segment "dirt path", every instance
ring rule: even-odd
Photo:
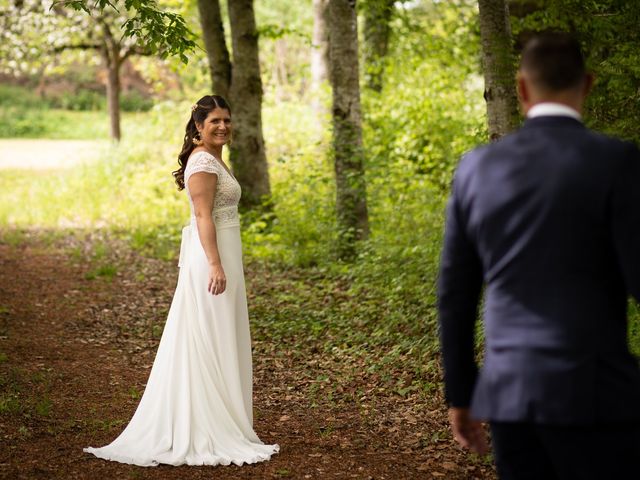
[[[373,418],[364,416],[356,405],[335,407],[335,399],[325,403],[309,400],[309,381],[301,374],[303,368],[313,368],[315,355],[300,344],[298,352],[284,352],[278,358],[254,354],[255,429],[264,442],[281,444],[281,451],[272,461],[243,467],[138,467],[103,461],[82,452],[82,447],[104,445],[117,436],[134,412],[150,369],[159,335],[153,322],[164,317],[174,289],[177,271],[174,263],[145,259],[117,245],[113,246],[115,268],[97,267],[91,259],[96,247],[90,239],[48,239],[43,235],[2,241],[0,231],[0,479],[270,479],[281,478],[306,479],[487,479],[496,478],[486,460],[470,457],[459,450],[446,433],[444,409],[426,405],[419,419],[407,409],[404,400],[382,394],[377,400],[379,413]],[[270,351],[257,344],[256,351]],[[254,276],[249,267],[248,278]]]
[[[81,140],[58,140],[36,139],[0,139],[0,169],[27,169],[46,170],[66,168],[98,158],[101,152],[108,147],[109,142],[105,141]]]

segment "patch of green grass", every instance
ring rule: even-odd
[[[127,477],[131,480],[138,480],[143,478],[143,473],[138,469],[133,469],[128,472],[129,477]]]
[[[67,253],[72,260],[77,263],[81,262],[85,259],[85,255],[83,249],[79,247],[73,247],[69,249],[68,248]]]
[[[35,409],[36,413],[40,416],[49,416],[53,405],[49,397],[45,396],[37,401],[35,405]]]
[[[105,242],[98,242],[93,248],[93,259],[96,260],[100,260],[104,258],[108,250],[108,248]]]
[[[116,266],[109,264],[105,264],[107,265],[102,265],[91,271],[85,274],[85,279],[89,280],[93,280],[100,277],[104,278],[108,281],[111,281],[116,274],[118,270]]]
[[[18,395],[14,393],[8,393],[6,394],[0,394],[0,414],[15,414],[19,413],[23,411],[23,406]]]
[[[151,329],[152,337],[155,338],[160,338],[162,335],[164,327],[164,323],[162,324],[153,324]]]
[[[25,238],[24,232],[20,230],[16,229],[2,229],[2,235],[0,238],[0,242],[4,243],[13,247],[18,246],[24,242]]]
[[[0,363],[3,363],[7,361],[8,360],[8,356],[4,352],[0,352]]]
[[[141,398],[142,394],[135,386],[131,386],[129,390],[129,394],[132,399],[137,400]]]
[[[97,419],[91,419],[87,424],[89,430],[98,431],[109,431],[120,427],[125,424],[125,420],[121,419],[107,419],[103,420]]]

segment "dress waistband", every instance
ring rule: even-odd
[[[224,207],[218,207],[213,209],[212,213],[212,217],[216,228],[222,228],[240,226],[240,223],[238,211],[238,206],[226,206]],[[191,218],[191,225],[194,226],[196,225],[196,217],[192,215]]]

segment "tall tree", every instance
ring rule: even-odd
[[[209,62],[213,92],[226,97],[232,106],[234,126],[234,138],[230,148],[230,159],[235,175],[243,190],[241,205],[247,208],[261,204],[263,198],[270,194],[270,187],[262,127],[262,96],[263,92],[260,71],[258,41],[253,4],[253,0],[229,0],[227,4],[231,29],[233,57],[231,62],[225,36],[219,0],[198,0],[203,37]]]
[[[263,93],[259,61],[258,38],[256,27],[253,0],[228,0],[228,6],[233,52],[233,63],[232,80],[229,95],[234,109],[235,139],[231,147],[231,159],[236,177],[245,191],[243,197],[243,206],[251,206],[259,204],[263,197],[270,195],[270,188],[267,163],[262,128],[262,97]]]
[[[120,95],[121,91],[120,76],[120,70],[125,60],[133,54],[142,55],[151,55],[150,50],[139,47],[135,41],[119,35],[113,16],[110,11],[93,12],[93,17],[97,23],[97,41],[95,45],[90,43],[75,45],[76,44],[64,45],[58,48],[95,48],[100,54],[107,76],[106,90],[108,111],[110,119],[110,128],[111,138],[117,141],[121,140],[121,133],[120,122],[121,118],[120,109]]]
[[[381,92],[383,84],[384,62],[388,52],[388,48],[391,31],[391,27],[390,23],[393,16],[395,0],[365,0],[363,7],[364,15],[364,66],[366,83],[367,87],[375,91]]]
[[[515,85],[515,63],[508,9],[505,0],[479,0],[481,42],[482,46],[482,60],[485,82],[484,96],[487,104],[489,135],[491,140],[497,139],[516,128],[519,122],[518,104]]]
[[[225,39],[225,35],[219,0],[198,0],[199,15],[205,47],[207,54],[211,79],[212,83],[213,92],[226,98],[229,98],[229,90],[231,82],[232,67],[228,50]]]
[[[365,239],[368,234],[368,220],[362,137],[358,60],[358,45],[356,4],[355,0],[329,0],[327,12],[329,43],[329,75],[333,93],[332,115],[333,119],[333,149],[337,191],[336,206],[339,232],[338,247],[339,258],[348,259],[355,255],[357,240]]]

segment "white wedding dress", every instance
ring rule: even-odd
[[[189,158],[184,177],[192,214],[190,225],[183,229],[179,263],[180,269],[177,286],[152,369],[144,393],[132,419],[123,432],[110,444],[101,448],[85,447],[84,451],[104,459],[143,466],[155,466],[161,463],[175,465],[239,465],[267,460],[279,450],[279,445],[264,445],[252,429],[252,371],[250,338],[237,205],[240,197],[240,185],[218,160],[206,152],[198,152]],[[187,183],[190,176],[197,172],[215,173],[218,178],[213,214],[219,252],[227,281],[226,289],[222,294],[214,296],[207,291],[208,263],[198,235],[193,206]]]

